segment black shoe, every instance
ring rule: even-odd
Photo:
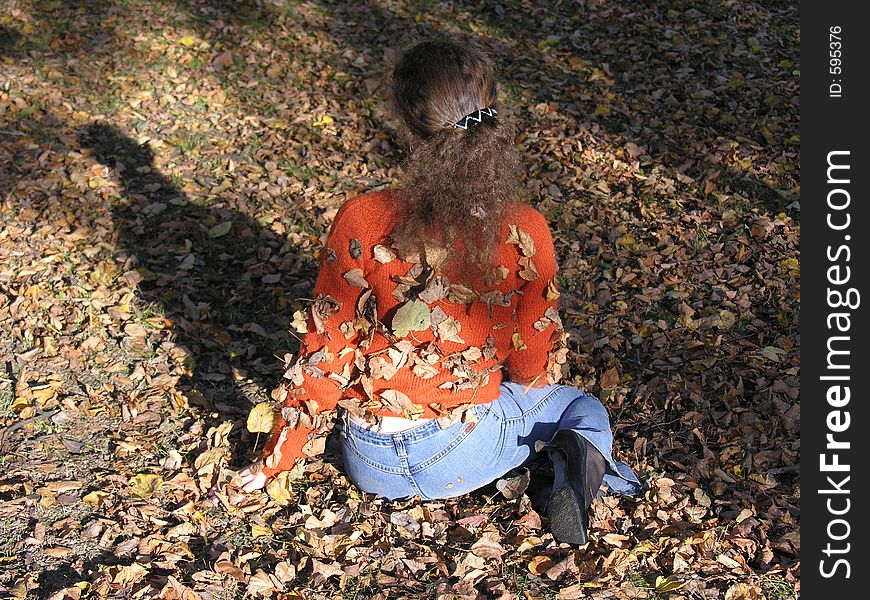
[[[554,482],[547,506],[551,531],[558,542],[583,545],[587,542],[588,518],[588,509],[596,495],[602,482],[606,467],[605,459],[595,447],[575,431],[564,429],[556,432],[552,440],[544,445],[553,464],[554,472]]]

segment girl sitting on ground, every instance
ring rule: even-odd
[[[557,263],[548,223],[537,210],[519,201],[519,160],[510,126],[498,103],[498,88],[490,59],[469,45],[446,39],[418,43],[402,53],[393,71],[391,104],[412,145],[402,188],[368,192],[345,203],[337,213],[320,258],[320,266],[298,359],[288,370],[277,392],[282,415],[265,450],[262,467],[242,471],[243,490],[258,490],[275,474],[293,468],[299,459],[319,453],[334,424],[340,429],[346,475],[360,490],[391,499],[414,497],[433,499],[464,495],[489,483],[545,452],[552,462],[555,476],[546,509],[555,539],[578,544],[587,542],[587,511],[602,482],[620,493],[637,493],[641,486],[631,470],[611,457],[612,436],[607,412],[596,397],[560,383],[569,350],[558,310]]]

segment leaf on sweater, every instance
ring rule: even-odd
[[[339,327],[340,332],[344,335],[345,339],[348,340],[352,338],[355,334],[356,329],[355,329],[353,321],[344,321]]]
[[[381,264],[385,264],[390,262],[396,258],[396,254],[388,247],[383,245],[374,245],[373,251],[374,259]]]
[[[392,320],[392,330],[395,335],[400,338],[404,338],[412,331],[423,331],[430,327],[431,319],[429,309],[426,303],[418,300],[413,300],[402,305],[395,313]]]
[[[325,321],[340,310],[341,306],[339,302],[327,295],[319,295],[312,306],[312,318],[314,322],[316,332],[321,335],[325,330]]]
[[[462,352],[461,355],[463,359],[471,363],[476,362],[482,358],[482,352],[480,348],[472,346]]]
[[[363,272],[360,268],[355,268],[345,273],[343,277],[351,286],[365,289],[370,287],[369,282],[365,278]]]
[[[400,369],[407,363],[410,352],[407,348],[401,347],[397,344],[396,346],[387,349],[387,353],[397,370]],[[410,345],[407,340],[402,340],[402,343]]]
[[[544,316],[552,321],[557,327],[561,329],[563,327],[560,315],[556,309],[552,307],[548,307],[545,311]]]
[[[499,266],[490,267],[487,271],[483,282],[487,285],[496,285],[506,280],[509,274],[509,270],[502,265],[497,265]]]
[[[557,327],[562,327],[561,319],[557,311],[553,307],[548,307],[541,319],[540,319],[533,324],[533,328],[538,331],[544,331],[551,323],[555,323]]]
[[[314,457],[322,454],[325,449],[326,440],[326,436],[316,436],[305,443],[302,448],[302,453],[308,457]]]
[[[362,247],[360,241],[355,238],[351,238],[349,245],[349,252],[350,256],[354,259],[359,259],[362,255]]]
[[[412,420],[416,420],[424,411],[423,406],[413,403],[407,395],[400,391],[396,390],[382,390],[380,394],[381,405],[386,409],[405,418]]]
[[[327,347],[324,347],[309,355],[305,360],[306,364],[309,366],[315,366],[321,363],[321,362],[330,363],[334,360],[334,355],[330,353]]]
[[[363,373],[359,378],[360,385],[362,386],[363,390],[370,401],[374,401],[375,399],[373,383],[372,379]]]
[[[307,319],[308,321],[306,311],[298,310],[293,313],[293,321],[291,322],[291,326],[297,333],[304,334],[308,332]]]
[[[363,292],[357,302],[356,311],[356,319],[354,323],[354,328],[360,330],[364,335],[368,334],[372,327],[377,321],[377,299],[370,288]]]
[[[477,418],[472,410],[475,405],[470,402],[444,410],[440,404],[431,404],[429,405],[438,416],[438,424],[440,428],[444,429],[461,422],[464,423],[473,423],[477,422]]]
[[[480,300],[485,303],[489,307],[493,306],[510,307],[510,299],[511,295],[507,295],[498,290],[494,290],[480,295]]]
[[[285,423],[285,427],[292,429],[296,429],[300,419],[300,410],[298,407],[286,406],[281,408],[281,416]]]
[[[431,326],[437,338],[443,341],[448,342],[464,343],[464,340],[458,335],[461,330],[461,323],[453,317],[447,315],[439,306],[432,310],[431,319]]]
[[[286,441],[289,428],[286,427],[281,429],[281,430],[274,446],[272,453],[267,456],[264,462],[265,466],[270,469],[276,468],[280,463],[283,455],[281,450],[283,445]]]
[[[352,415],[359,417],[364,417],[365,413],[365,410],[361,408],[359,399],[355,398],[343,398],[336,404]]]
[[[564,365],[567,360],[568,350],[567,343],[568,335],[561,329],[557,329],[551,337],[552,349],[548,352],[547,367],[547,382],[551,384],[559,382],[563,375]]]
[[[430,364],[422,361],[416,363],[412,369],[413,374],[418,377],[424,379],[429,379],[436,376],[441,372],[440,369]]]
[[[446,277],[442,276],[435,276],[430,279],[425,288],[418,296],[418,299],[429,304],[431,304],[447,297],[450,290],[450,284]]]
[[[289,380],[296,386],[300,386],[304,381],[304,374],[302,368],[302,359],[300,356],[300,359],[286,370],[283,376],[284,378]]]
[[[337,260],[337,255],[334,249],[330,248],[326,248],[326,259],[327,263],[335,263]]]
[[[526,232],[520,229],[516,225],[510,224],[510,231],[506,243],[517,245],[521,253],[526,257],[531,257],[535,255],[535,247],[533,238]]]
[[[405,302],[407,298],[407,293],[414,287],[422,285],[425,281],[425,277],[423,277],[424,270],[422,264],[418,263],[412,266],[403,276],[394,276],[390,279],[399,285],[393,290],[392,295],[400,302]]]
[[[341,388],[344,388],[348,386],[350,381],[348,376],[344,374],[340,374],[332,372],[327,374],[328,379],[333,382]],[[349,370],[349,364],[345,365],[345,370]]]
[[[254,433],[271,433],[274,423],[274,414],[272,402],[263,402],[258,404],[251,409],[247,418],[246,425],[249,432]]]
[[[519,332],[515,332],[512,336],[511,340],[512,344],[514,350],[519,351],[526,350],[527,348]]]
[[[555,301],[560,297],[560,293],[558,290],[557,285],[555,280],[551,280],[548,285],[545,291],[545,296],[546,300],[551,301]]]
[[[486,345],[483,347],[482,352],[483,358],[486,360],[491,360],[496,356],[497,352],[495,345],[495,340],[491,334],[487,339]]]
[[[520,257],[518,261],[521,267],[519,274],[521,278],[527,281],[532,281],[537,280],[539,276],[537,270],[531,257]]]
[[[378,355],[371,358],[368,363],[371,378],[389,380],[396,374],[398,370],[391,360],[389,360],[382,355]]]
[[[459,284],[454,284],[450,286],[450,290],[448,296],[448,300],[455,303],[468,304],[474,301],[477,297],[477,293],[469,287]]]

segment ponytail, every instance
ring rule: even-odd
[[[453,249],[463,248],[462,254],[450,256],[463,264],[476,264],[484,268],[492,255],[505,209],[519,200],[519,156],[513,144],[514,133],[498,103],[498,89],[490,59],[469,45],[446,38],[420,43],[403,52],[393,71],[391,105],[411,142],[412,150],[406,161],[401,186],[405,211],[403,222],[392,234],[398,245],[408,247],[431,241]],[[464,129],[453,124],[467,125]]]

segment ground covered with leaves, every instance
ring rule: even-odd
[[[0,10],[0,595],[24,598],[723,598],[727,600],[792,597],[799,588],[799,361],[798,12],[790,3],[723,0],[649,2],[395,2],[143,0],[51,1],[1,0]],[[319,248],[340,203],[361,192],[394,184],[406,151],[384,106],[385,66],[403,43],[437,33],[473,40],[494,57],[504,84],[504,112],[518,124],[527,197],[550,221],[559,255],[562,318],[571,339],[568,380],[600,396],[612,414],[616,457],[631,464],[648,488],[641,498],[606,496],[594,503],[589,544],[579,548],[557,544],[525,494],[509,500],[495,484],[465,497],[440,502],[387,502],[359,492],[344,476],[335,442],[291,486],[234,503],[233,474],[258,455],[264,441],[245,427],[250,407],[267,399],[282,375],[282,357],[297,347],[289,325],[311,291]]]

